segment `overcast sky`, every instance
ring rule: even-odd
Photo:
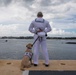
[[[28,30],[28,28],[32,20],[34,20],[36,17],[37,12],[42,11],[44,15],[44,17],[43,18],[49,21],[50,24],[52,28],[52,31],[47,34],[50,36],[72,36],[70,37],[74,36],[72,37],[76,36],[76,0],[0,0],[0,36],[29,36],[34,34],[31,34]]]

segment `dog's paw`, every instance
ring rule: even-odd
[[[31,66],[32,65],[28,65],[27,67],[26,65],[26,68],[30,68]]]

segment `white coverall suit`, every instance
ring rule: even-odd
[[[35,42],[34,46],[34,50],[33,54],[34,52],[33,59],[34,64],[38,64],[39,53],[39,49],[40,47],[39,46],[41,45],[42,50],[45,60],[45,64],[49,64],[49,58],[47,49],[46,40],[46,36],[42,37],[40,40],[40,38]],[[32,33],[34,33],[34,40],[36,40],[38,36],[36,33],[38,29],[40,29],[47,34],[47,32],[50,32],[51,31],[51,27],[48,21],[47,21],[42,18],[37,18],[33,21],[32,22],[29,27],[29,31]]]

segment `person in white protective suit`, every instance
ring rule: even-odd
[[[33,59],[34,66],[37,66],[38,64],[39,53],[39,49],[40,45],[41,45],[43,56],[44,54],[45,62],[44,64],[47,68],[49,65],[49,57],[47,48],[46,41],[47,32],[50,32],[52,30],[50,25],[49,22],[44,19],[43,18],[43,13],[42,12],[38,12],[37,14],[37,18],[34,20],[32,22],[29,27],[29,31],[32,33],[34,33],[34,40],[38,39],[37,40],[34,45],[34,50],[33,54],[34,52]],[[40,38],[37,39],[38,36]]]

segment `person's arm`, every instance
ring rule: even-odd
[[[36,33],[33,22],[32,22],[29,27],[29,31],[32,33]]]
[[[49,23],[50,22],[47,22],[46,27],[44,31],[46,33],[51,31],[52,29]]]

